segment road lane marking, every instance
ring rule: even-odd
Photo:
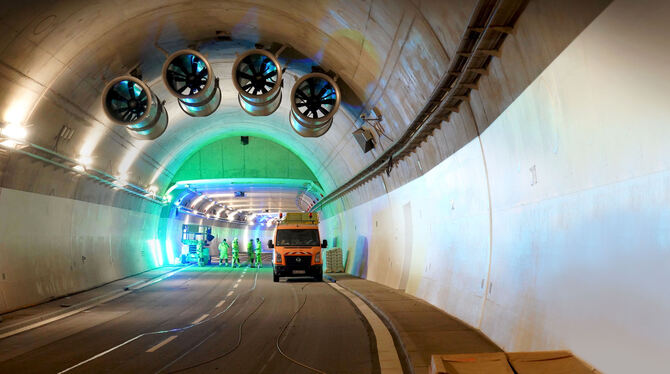
[[[167,344],[173,340],[177,338],[178,335],[174,335],[165,339],[159,343],[148,349],[146,352],[150,353],[154,352],[163,346]]]
[[[177,273],[186,269],[192,265],[190,265],[162,275],[154,279],[147,280],[145,285],[135,288],[113,291],[107,294],[80,303],[74,306],[83,305],[83,306],[41,321],[0,334],[0,339],[2,339],[27,331],[43,326],[48,324],[77,314],[88,310],[97,306],[108,302],[129,294],[136,290],[138,290],[147,286],[158,282]],[[133,285],[138,284],[136,281]],[[143,280],[138,283],[144,282]]]
[[[382,374],[402,374],[402,366],[390,332],[374,311],[364,302],[358,297],[352,293],[335,283],[327,283],[332,287],[351,300],[356,307],[367,320],[373,330],[377,344],[378,357]]]
[[[233,288],[237,288],[239,284],[236,283],[233,287]]]
[[[184,331],[193,327],[195,325],[190,325],[169,330],[163,330],[143,333],[132,338],[124,342],[106,350],[91,357],[74,365],[60,371],[56,374],[62,374],[73,370],[108,354],[145,336],[163,334],[170,332]],[[224,310],[214,315],[212,320],[222,315],[231,309],[241,295],[237,295],[232,301]],[[252,288],[245,292],[248,293],[256,289],[257,283],[258,273],[256,273]],[[195,346],[186,353],[190,352],[208,339],[207,337],[203,341]],[[164,368],[170,367],[170,364]]]
[[[241,279],[239,279],[235,282],[237,283],[240,283]]]
[[[191,323],[193,324],[197,324],[205,319],[209,316],[209,314],[205,314],[203,315]]]
[[[218,303],[217,302],[216,308],[218,308],[222,306],[225,301],[225,300],[226,299],[222,300]]]
[[[231,296],[231,295],[235,292],[231,290],[231,292],[230,290],[226,296],[227,297]]]

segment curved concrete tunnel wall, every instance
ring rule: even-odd
[[[422,177],[385,195],[329,218],[321,224],[329,239],[336,238],[348,252],[348,271],[418,296],[480,329],[503,348],[510,351],[569,349],[606,373],[663,372],[670,345],[670,299],[664,289],[668,281],[670,237],[670,148],[667,144],[670,113],[667,98],[670,91],[670,52],[657,46],[667,44],[666,24],[670,16],[670,4],[658,2],[615,1],[497,118],[485,132]]]
[[[640,362],[657,370],[670,340],[666,321],[670,304],[658,286],[667,281],[668,255],[668,196],[667,103],[668,82],[664,24],[670,13],[663,1],[616,0],[556,59],[556,54],[592,19],[582,7],[590,7],[596,15],[609,1],[532,1],[520,20],[520,26],[504,45],[502,59],[496,59],[467,104],[411,157],[402,161],[389,177],[379,177],[327,207],[323,226],[327,238],[349,251],[348,271],[390,286],[407,290],[480,329],[506,350],[569,349],[607,373],[638,372]],[[80,290],[155,266],[148,242],[157,236],[160,208],[89,182],[79,182],[23,159],[12,159],[3,170],[0,200],[1,312]],[[382,107],[390,136],[398,136],[425,102],[448,58],[456,52],[459,36],[472,5],[468,0],[428,3],[415,24],[407,9],[376,20],[370,38],[400,70],[347,72],[356,90]],[[60,119],[34,141],[47,145],[62,123],[72,123],[94,133],[98,103],[96,67],[86,70],[87,78],[75,94],[85,102],[78,109],[61,97],[75,76],[63,71],[68,80],[58,81],[59,69],[37,69],[48,53],[33,65],[13,60],[0,66],[3,87],[43,97],[32,120]],[[331,190],[373,159],[350,151],[344,161],[337,156],[351,148],[359,152],[351,138],[344,141],[331,134],[327,159],[309,166],[336,169],[323,185]],[[143,180],[147,181],[166,155],[169,159],[184,134],[194,136],[183,121],[179,133],[169,134],[142,153],[133,167]],[[131,146],[122,131],[105,129],[108,140],[100,143],[100,157],[116,167],[118,149]],[[86,66],[74,43],[54,53],[77,66]],[[348,55],[329,50],[323,62],[337,68],[349,65]],[[220,136],[216,123],[210,121],[202,134]],[[305,41],[304,53],[318,52],[319,44]],[[412,74],[414,68],[432,60],[425,74]],[[118,61],[104,68],[122,72],[125,63]],[[299,143],[302,154],[318,148],[308,143]],[[448,4],[454,12],[437,11],[438,4]],[[289,131],[280,134],[283,145],[291,140]],[[250,120],[240,125],[249,130],[258,124]],[[376,69],[369,55],[361,63]],[[181,220],[163,222],[178,228]],[[11,45],[14,51],[25,44],[17,42]],[[11,64],[19,65],[19,70],[8,72]],[[294,37],[283,29],[283,40]],[[105,256],[87,256],[93,250]],[[35,80],[18,89],[31,76]],[[349,114],[342,121],[353,124]],[[75,141],[68,151],[77,152]]]
[[[158,231],[160,207],[136,198],[134,210],[112,206],[3,188],[0,192],[0,267],[0,313],[23,307],[86,289],[158,266],[160,254],[155,246]]]

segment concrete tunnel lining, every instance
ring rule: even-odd
[[[670,304],[658,289],[667,279],[667,247],[668,164],[666,119],[667,75],[662,63],[669,59],[662,47],[670,9],[660,1],[568,1],[561,6],[540,0],[530,2],[513,34],[466,105],[413,155],[401,162],[392,175],[374,179],[324,208],[323,235],[349,251],[349,273],[416,295],[482,331],[506,351],[568,349],[606,373],[661,369],[670,333],[664,320]],[[180,46],[184,40],[201,40],[216,22],[223,30],[247,23],[259,26],[232,32],[242,43],[221,49],[203,43],[222,82],[229,82],[232,52],[258,40],[286,41],[306,56],[321,56],[321,65],[338,72],[361,101],[378,105],[389,119],[383,123],[391,137],[400,135],[432,90],[455,47],[472,5],[469,1],[370,2],[366,13],[342,0],[330,3],[338,12],[312,4],[301,12],[323,17],[302,17],[280,0],[248,19],[256,4],[240,0],[230,7],[230,18],[212,12],[198,27],[160,29],[156,18],[188,23],[199,11],[186,8],[188,2],[172,1],[163,12],[152,3],[133,3],[88,29],[114,30],[129,17],[148,26],[134,30],[132,43],[108,43],[117,36],[92,33],[74,21],[92,14],[108,14],[105,4],[80,6],[73,0],[32,16],[19,5],[4,9],[0,30],[13,37],[0,42],[0,86],[7,87],[0,104],[11,109],[4,118],[24,118],[40,131],[30,131],[30,141],[48,146],[65,123],[78,130],[73,140],[55,145],[59,152],[76,156],[87,146],[86,138],[97,138],[97,146],[91,149],[97,163],[113,171],[124,165],[136,181],[168,188],[170,173],[156,174],[158,167],[173,172],[203,140],[238,135],[268,136],[303,157],[326,191],[336,188],[375,158],[361,152],[349,134],[356,126],[356,107],[341,111],[331,132],[317,141],[298,139],[286,125],[287,107],[262,120],[241,116],[231,86],[223,83],[224,101],[214,118],[201,120],[197,134],[155,76],[162,54],[152,46],[156,34],[164,47]],[[156,266],[146,241],[155,239],[161,225],[178,227],[181,222],[160,218],[160,208],[44,168],[40,163],[0,155],[0,238],[0,255],[9,262],[0,262],[0,310],[10,310],[54,296],[81,290]],[[145,58],[150,85],[167,103],[171,117],[168,131],[154,143],[143,145],[107,123],[98,104],[103,78],[124,71],[136,60]],[[316,32],[294,32],[275,26],[288,19]],[[357,31],[337,39],[339,27]],[[378,62],[366,47],[380,50]],[[318,34],[333,38],[320,43]]]

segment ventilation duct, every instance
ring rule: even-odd
[[[333,79],[327,75],[322,73],[310,73],[298,79],[293,87],[291,94],[291,104],[290,123],[294,130],[300,135],[304,137],[318,137],[326,133],[329,129],[331,125],[335,114],[339,108],[340,102],[340,93],[339,88]]]
[[[165,84],[172,95],[177,97],[180,108],[187,114],[194,117],[202,117],[210,115],[219,107],[221,100],[221,91],[219,87],[218,80],[215,76],[210,64],[203,55],[196,51],[187,49],[176,52],[167,58],[163,66],[162,76]]]
[[[166,130],[168,122],[168,116],[163,103],[158,98],[149,88],[146,84],[139,79],[131,76],[121,76],[109,82],[105,88],[102,95],[103,107],[106,114],[114,123],[125,126],[127,130],[133,137],[144,140],[152,140],[157,138]]]
[[[243,110],[248,113],[255,116],[266,116],[275,112],[281,103],[282,95],[282,71],[276,56],[270,52],[259,49],[254,49],[246,52],[238,57],[233,65],[232,74],[233,82],[235,87],[238,92],[238,100]]]

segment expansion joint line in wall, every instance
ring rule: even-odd
[[[514,26],[529,0],[480,0],[473,11],[458,48],[459,53],[452,59],[449,67],[424,107],[407,128],[401,137],[373,162],[342,185],[331,192],[309,210],[314,211],[335,200],[379,175],[386,170],[389,163],[395,164],[416,151],[421,145],[444,121],[448,121],[451,114],[457,112],[460,105],[467,100],[471,90],[475,89],[481,76],[487,74],[489,64],[492,58],[497,56],[508,33]]]
[[[487,273],[485,279],[485,287],[483,287],[484,292],[480,309],[480,314],[477,325],[477,328],[481,330],[486,304],[491,287],[491,280],[490,280],[492,264],[493,236],[493,224],[492,199],[489,174],[486,156],[480,133],[478,124],[475,121],[474,125],[477,135],[477,140],[480,146],[486,182],[489,213],[489,220],[488,224],[489,228],[488,259]],[[466,104],[470,107],[470,102]],[[471,106],[469,111],[472,111]]]

